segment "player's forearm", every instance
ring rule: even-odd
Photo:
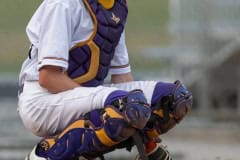
[[[111,78],[111,82],[114,83],[120,83],[129,82],[133,81],[133,77],[131,73],[126,73],[126,74],[112,75]]]
[[[42,87],[47,89],[49,92],[53,93],[57,93],[73,89],[77,87],[79,87],[79,85],[73,81],[66,75],[62,72],[61,68],[51,67],[45,67],[40,70],[39,79],[39,83]]]

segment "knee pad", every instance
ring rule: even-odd
[[[158,82],[154,90],[152,98],[151,105],[152,112],[151,117],[147,124],[146,128],[148,129],[148,134],[152,137],[156,137],[160,134],[166,133],[166,132],[172,128],[184,118],[191,108],[192,106],[192,95],[180,81],[176,81],[175,83],[164,83]]]
[[[143,90],[134,90],[129,92],[123,96],[116,96],[119,95],[119,91],[114,92],[108,96],[107,100],[105,101],[109,104],[113,106],[119,110],[123,116],[125,121],[131,126],[135,128],[140,129],[144,128],[146,124],[150,117],[151,113],[151,109],[142,91]]]

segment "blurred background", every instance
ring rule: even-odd
[[[186,119],[175,128],[165,135],[161,136],[163,143],[167,145],[170,152],[175,160],[240,160],[240,73],[240,0],[153,0],[149,1],[143,0],[128,0],[129,16],[126,31],[126,39],[129,50],[131,64],[133,73],[136,80],[150,80],[169,81],[173,82],[177,79],[181,80],[193,93],[194,97],[194,108]],[[42,0],[0,0],[0,128],[0,160],[21,160],[32,148],[39,139],[27,131],[22,124],[17,111],[17,97],[18,75],[22,62],[27,56],[29,42],[25,33],[25,28],[32,15]],[[130,153],[124,150],[119,150],[107,155],[107,159],[133,159],[136,154],[136,148]]]

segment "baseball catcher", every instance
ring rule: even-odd
[[[20,71],[18,96],[19,102],[19,113],[25,127],[35,135],[43,138],[26,157],[26,160],[74,160],[83,157],[90,160],[112,151],[118,148],[130,148],[137,143],[146,153],[146,157],[151,160],[166,160],[171,158],[167,151],[157,143],[159,135],[164,134],[182,120],[191,108],[192,102],[192,95],[179,80],[174,83],[167,83],[155,81],[134,81],[131,72],[125,40],[125,34],[124,30],[128,13],[127,0],[44,0],[35,13],[27,26],[26,31],[31,44],[28,57],[24,62]],[[108,74],[111,78],[111,84],[103,83]],[[141,139],[135,140],[136,134]],[[143,154],[137,159],[144,159]]]

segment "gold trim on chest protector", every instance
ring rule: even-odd
[[[94,39],[95,35],[96,35],[97,31],[98,22],[96,17],[87,0],[83,0],[83,1],[89,12],[92,18],[94,27],[93,30],[93,32],[90,37],[86,40],[82,42],[77,43],[77,44],[70,49],[70,51],[71,51],[77,48],[87,44]]]
[[[97,74],[99,66],[100,60],[100,50],[98,46],[93,41],[94,37],[96,36],[98,23],[97,20],[97,19],[87,0],[83,0],[93,20],[94,27],[93,32],[90,37],[90,38],[85,41],[78,43],[69,50],[71,51],[79,47],[81,47],[85,45],[88,45],[90,49],[90,64],[88,72],[86,73],[85,74],[73,79],[76,83],[81,84],[89,81],[95,78]]]
[[[98,46],[92,41],[91,40],[88,44],[91,53],[90,64],[88,72],[81,76],[77,78],[74,78],[73,80],[78,83],[80,84],[88,81],[94,79],[92,78],[96,77],[98,71],[100,58],[100,50]]]
[[[106,9],[110,9],[114,6],[115,0],[98,0],[99,3]]]

